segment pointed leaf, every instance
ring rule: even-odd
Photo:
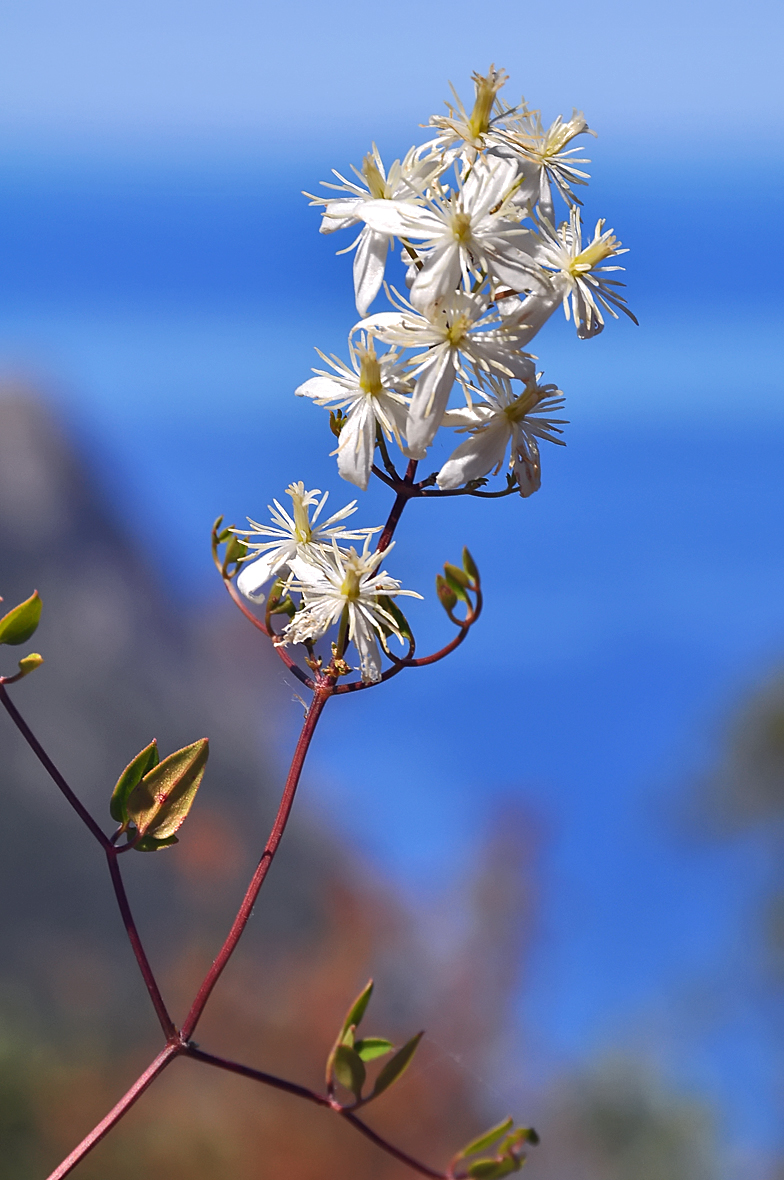
[[[463,566],[464,570],[474,582],[477,586],[479,582],[479,574],[478,569],[467,547],[464,547],[462,556]]]
[[[478,1180],[499,1180],[503,1177],[521,1169],[524,1160],[506,1156],[502,1159],[484,1159],[476,1161],[468,1167],[468,1175]]]
[[[409,1040],[384,1066],[378,1076],[373,1090],[372,1097],[378,1096],[400,1078],[410,1063],[424,1033],[422,1031]]]
[[[159,840],[167,838],[175,833],[184,821],[191,807],[202,778],[209,753],[208,740],[202,739],[174,753],[148,771],[127,798],[127,813],[143,837],[149,834]]]
[[[37,628],[40,620],[42,605],[37,589],[30,597],[5,614],[0,620],[0,644],[19,645],[27,641],[33,635]]]
[[[455,578],[449,571],[454,568],[445,563],[443,577],[446,584],[457,598],[467,603],[469,602],[468,596],[465,588],[459,579]]]
[[[354,1048],[364,1062],[370,1061],[380,1057],[395,1049],[391,1042],[383,1038],[371,1037],[367,1037],[355,1042]]]
[[[385,595],[379,595],[377,599],[378,604],[394,619],[401,634],[404,638],[410,640],[412,637],[410,626],[405,616],[393,599]],[[388,635],[389,632],[383,621],[381,621],[381,626]]]
[[[159,763],[159,756],[156,738],[140,752],[127,766],[118,780],[113,790],[109,806],[111,815],[118,823],[124,823],[128,821],[128,815],[126,805],[128,797],[146,773]]]
[[[236,562],[246,556],[249,551],[247,545],[236,534],[232,534],[226,545],[224,556],[224,566],[232,562]]]
[[[450,563],[445,563],[445,573],[448,577],[455,581],[463,587],[468,588],[471,584],[471,579],[465,571]]]
[[[363,990],[354,1001],[347,1014],[341,1032],[341,1038],[348,1031],[351,1026],[357,1027],[360,1023],[366,1010],[373,991],[374,983],[371,979]]]
[[[359,1102],[366,1075],[365,1067],[358,1053],[352,1048],[345,1044],[339,1044],[335,1050],[333,1066],[334,1075],[338,1082],[353,1093],[355,1097]]]
[[[459,1159],[476,1154],[488,1148],[504,1135],[508,1133],[513,1124],[514,1119],[510,1115],[502,1122],[487,1131],[471,1142],[459,1152],[456,1158]]]
[[[448,584],[443,576],[439,574],[436,577],[436,587],[439,600],[446,611],[451,612],[457,604],[457,596]]]

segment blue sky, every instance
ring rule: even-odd
[[[447,505],[437,523],[438,553],[414,504],[396,550],[394,573],[427,592],[436,566],[468,542],[487,573],[488,606],[478,647],[446,666],[345,704],[352,756],[346,760],[343,726],[325,727],[319,747],[333,773],[310,771],[310,800],[390,881],[431,903],[462,861],[486,810],[514,797],[541,831],[541,939],[521,1017],[550,1056],[568,1061],[624,1043],[655,1051],[671,1075],[731,1108],[737,1141],[770,1147],[778,1136],[770,1034],[754,1002],[752,908],[766,875],[752,844],[700,845],[679,838],[672,815],[683,787],[716,757],[724,718],[744,692],[781,662],[784,644],[781,456],[784,447],[778,223],[782,175],[780,81],[781,5],[687,3],[520,5],[486,21],[482,5],[259,4],[26,0],[0,15],[0,151],[6,174],[0,229],[0,373],[31,376],[75,425],[119,515],[140,535],[151,519],[170,543],[172,591],[194,603],[216,594],[203,535],[216,513],[257,516],[292,478],[330,488],[336,504],[354,495],[337,480],[323,417],[290,394],[313,364],[313,345],[339,352],[354,316],[348,258],[337,258],[299,192],[361,157],[374,136],[387,154],[405,149],[446,96],[448,78],[468,97],[470,72],[495,61],[548,117],[581,106],[597,131],[586,217],[607,216],[626,244],[630,301],[642,323],[612,324],[600,339],[582,344],[556,319],[536,342],[545,372],[568,393],[568,449],[544,454],[544,488],[530,503]],[[682,1013],[709,984],[721,993],[717,1016],[696,1036]],[[418,617],[424,644],[439,633],[439,614],[423,606]],[[381,518],[387,502],[374,490],[361,509],[369,524]],[[380,761],[375,734],[391,726],[399,739]],[[281,683],[294,726],[299,708]]]

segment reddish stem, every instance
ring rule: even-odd
[[[385,526],[382,532],[377,545],[377,551],[383,551],[389,546],[406,504],[411,497],[419,494],[413,483],[417,467],[417,460],[410,460],[404,477],[402,485],[398,485],[397,495]]]
[[[273,640],[274,649],[287,668],[309,689],[314,689],[315,685],[313,681],[296,663],[280,644],[274,642],[275,638],[260,619],[247,607],[233,582],[224,575],[224,583],[231,597],[244,616],[259,630],[267,637]]]
[[[235,949],[250,917],[255,902],[283,835],[291,810],[307,752],[320,715],[333,690],[332,681],[324,680],[316,688],[299,737],[273,827],[268,840],[229,933],[201,986],[182,1028],[183,1040],[190,1040],[212,991]]]
[[[50,1175],[47,1180],[63,1180],[112,1128],[125,1114],[169,1063],[176,1054],[181,1051],[177,1045],[169,1044],[163,1050],[133,1084],[113,1108]]]
[[[133,952],[165,1036],[169,1040],[177,1035],[175,1026],[168,1012],[141,941],[129,904],[117,859],[118,851],[113,847],[107,850],[107,862],[117,902]]]
[[[295,1095],[322,1107],[326,1107],[339,1114],[362,1134],[383,1150],[421,1174],[437,1180],[447,1180],[446,1174],[432,1169],[418,1161],[389,1142],[370,1128],[353,1113],[327,1097],[307,1088],[252,1068],[189,1046],[186,1050],[186,1055],[213,1066],[251,1079],[272,1087]]]
[[[111,842],[75,794],[20,714],[9,697],[4,686],[0,683],[0,700],[17,728],[67,800],[96,839],[107,852],[112,848]]]

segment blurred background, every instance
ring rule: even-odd
[[[741,6],[698,0],[478,9],[471,5],[266,5],[254,0],[28,0],[0,11],[0,592],[9,604],[39,588],[46,606],[36,643],[47,663],[13,695],[73,784],[99,813],[120,769],[154,735],[165,751],[209,733],[213,757],[197,805],[177,849],[125,865],[141,925],[178,1016],[220,941],[267,826],[302,713],[293,683],[250,637],[216,583],[207,540],[215,516],[260,518],[292,479],[330,490],[335,508],[354,496],[337,478],[325,414],[291,395],[316,361],[313,346],[341,353],[354,314],[347,240],[319,237],[317,213],[299,193],[360,161],[374,139],[387,161],[407,150],[454,85],[470,101],[470,73],[496,62],[547,120],[580,106],[594,129],[585,221],[605,216],[628,247],[628,295],[641,327],[623,321],[587,343],[556,317],[536,342],[542,368],[567,393],[568,447],[543,454],[543,490],[532,499],[411,505],[389,570],[428,597],[409,613],[424,649],[445,627],[431,591],[436,570],[468,543],[485,577],[487,608],[481,625],[453,659],[332,706],[315,743],[293,829],[239,953],[200,1029],[202,1045],[315,1086],[344,1009],[371,973],[379,980],[372,1033],[429,1033],[407,1078],[370,1120],[437,1167],[474,1133],[512,1111],[544,1137],[527,1168],[547,1180],[780,1179],[784,1174],[784,597],[784,406],[781,373],[781,7],[768,0]],[[0,1178],[44,1176],[116,1099],[156,1049],[156,1029],[115,913],[101,859],[7,722],[2,722]],[[285,1097],[180,1062],[82,1166],[79,1176],[187,1180],[401,1176],[401,1168],[332,1120]],[[361,501],[360,524],[382,523],[388,497],[374,488]]]

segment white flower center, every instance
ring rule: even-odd
[[[372,155],[369,153],[363,158],[362,173],[371,195],[372,199],[388,199],[387,185],[386,181],[379,169]]]
[[[461,243],[465,243],[471,236],[471,218],[470,214],[463,212],[455,212],[451,218],[451,228],[454,238]]]
[[[295,524],[295,538],[298,543],[309,543],[312,538],[312,531],[310,525],[309,512],[303,497],[295,493],[292,495],[294,520]]]
[[[356,558],[350,558],[346,563],[345,576],[340,591],[342,596],[348,601],[355,600],[360,597],[360,579],[363,572],[362,563]]]
[[[376,397],[382,393],[383,387],[379,360],[372,345],[367,348],[358,345],[357,352],[360,359],[360,368],[359,385],[363,392],[372,397]]]

